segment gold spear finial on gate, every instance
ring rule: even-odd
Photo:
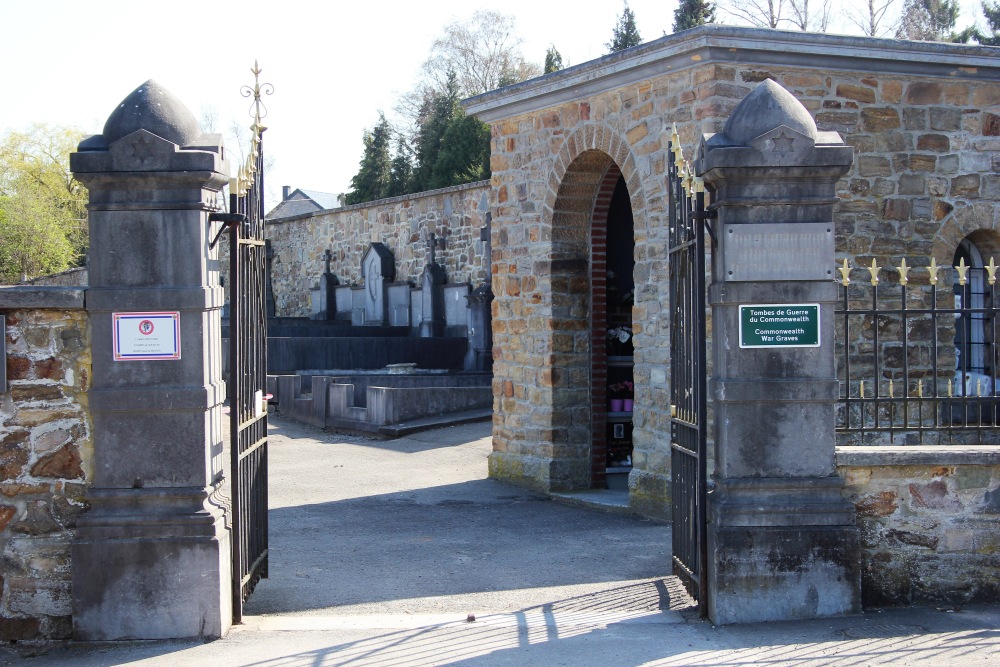
[[[991,256],[989,264],[985,268],[987,272],[988,276],[988,284],[992,286],[996,281],[996,272],[999,267],[995,264],[993,256],[992,258]]]
[[[845,256],[842,266],[837,269],[841,274],[841,284],[846,287],[850,284],[850,280],[849,275],[851,270],[848,265],[848,260]]]
[[[960,260],[959,265],[954,267],[959,275],[959,285],[963,286],[967,284],[967,272],[970,267],[965,264],[964,257],[961,257]]]
[[[262,71],[256,59],[254,65],[250,71],[254,74],[255,80],[252,88],[246,85],[241,88],[241,94],[245,97],[254,97],[250,110],[251,117],[255,118],[255,125],[258,125],[260,120],[267,115],[267,110],[261,101],[261,95],[273,95],[274,89],[272,83],[260,83],[260,75]]]
[[[907,266],[905,257],[901,259],[901,264],[897,267],[896,267],[899,272],[900,276],[900,284],[904,286],[908,284],[908,273],[911,268]]]
[[[873,258],[871,264],[871,266],[867,269],[871,276],[871,286],[877,286],[879,283],[878,272],[879,274],[880,268],[877,264],[877,260]]]
[[[937,266],[935,258],[932,257],[930,264],[927,268],[929,275],[929,284],[936,285],[938,281],[938,274],[940,267]]]

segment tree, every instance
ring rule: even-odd
[[[457,76],[452,72],[448,77],[443,92],[428,91],[418,122],[418,128],[413,140],[415,148],[416,162],[410,187],[410,192],[417,192],[433,188],[432,184],[435,164],[441,150],[445,134],[454,117],[462,111],[459,102],[460,97],[458,87]]]
[[[734,17],[755,27],[778,28],[781,24],[790,21],[785,13],[788,8],[785,0],[728,0],[725,5],[720,5],[722,9]]]
[[[546,74],[557,71],[563,68],[563,63],[561,55],[556,49],[554,45],[550,45],[546,53],[543,70],[543,73]]]
[[[861,9],[854,7],[845,11],[845,15],[849,22],[858,27],[866,36],[873,37],[885,36],[892,28],[884,24],[886,14],[890,7],[895,4],[895,0],[866,0],[865,6]]]
[[[344,199],[348,205],[366,202],[385,197],[389,189],[391,177],[391,163],[389,155],[389,148],[392,132],[384,114],[380,112],[378,123],[372,131],[364,134],[364,151],[357,174],[351,180],[351,190]]]
[[[678,32],[706,24],[715,23],[715,5],[708,0],[681,0],[674,14],[673,32]]]
[[[966,42],[974,36],[976,28],[969,28],[960,32],[954,32],[960,11],[958,0],[906,0],[896,35],[896,38],[925,41],[939,41]]]
[[[537,65],[525,61],[520,51],[521,39],[516,35],[514,18],[495,11],[479,10],[466,22],[453,22],[445,26],[443,34],[433,41],[430,55],[423,65],[425,86],[442,92],[448,82],[449,73],[454,74],[459,92],[462,96],[472,96],[525,80],[541,73]]]
[[[612,40],[606,44],[609,53],[613,53],[624,50],[642,43],[642,41],[635,22],[635,15],[625,1],[623,12],[616,25],[613,30]]]
[[[490,177],[490,127],[474,117],[459,113],[453,116],[443,136],[440,151],[434,165],[430,187],[434,189],[486,179]]]
[[[0,279],[6,282],[20,281],[64,270],[78,264],[85,257],[87,246],[87,193],[85,188],[74,179],[69,169],[69,154],[75,150],[83,136],[78,130],[35,124],[27,132],[9,132],[0,143]]]
[[[987,0],[983,0],[981,5],[983,13],[990,30],[989,34],[983,32],[976,28],[975,31],[975,38],[978,43],[991,46],[1000,46],[1000,2],[989,3]]]
[[[791,8],[790,24],[802,31],[826,32],[831,16],[830,0],[814,0],[810,10],[810,0],[788,0]]]
[[[390,197],[402,195],[408,193],[413,171],[412,161],[410,156],[411,152],[409,147],[403,137],[397,136],[396,153],[392,161],[389,186],[386,195]]]

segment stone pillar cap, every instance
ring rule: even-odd
[[[144,130],[180,147],[196,146],[203,142],[200,126],[192,112],[170,92],[151,78],[131,92],[108,117],[101,134],[90,137],[81,142],[79,151],[105,150],[117,141],[139,130]]]

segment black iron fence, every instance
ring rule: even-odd
[[[968,266],[962,257],[956,267],[939,267],[933,260],[922,267],[909,267],[904,259],[895,267],[880,267],[875,259],[870,266],[850,268],[846,258],[840,268],[841,299],[836,310],[837,365],[841,391],[836,420],[839,444],[992,444],[1000,442],[1000,397],[995,340],[997,331],[996,266],[991,258],[987,267]],[[853,283],[851,275],[864,275],[864,279]]]

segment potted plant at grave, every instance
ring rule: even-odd
[[[634,394],[634,383],[630,380],[626,380],[622,382],[612,384],[608,387],[610,394],[610,412],[632,412],[633,408]]]

